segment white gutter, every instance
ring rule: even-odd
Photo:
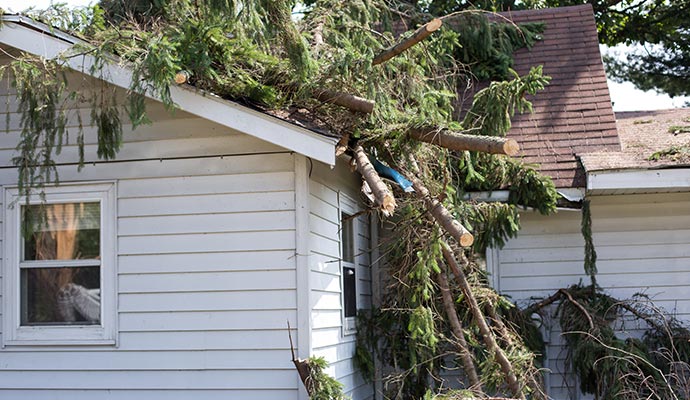
[[[690,190],[690,168],[677,168],[646,170],[635,170],[593,171],[587,173],[587,184],[588,192],[594,194],[598,192],[615,190],[633,192],[649,192],[660,191],[664,192],[673,191],[683,191]]]
[[[197,90],[190,86],[180,86],[170,85],[171,98],[180,109],[203,118],[307,156],[330,165],[335,165],[334,147],[337,140],[316,133],[290,123],[208,93]],[[26,17],[15,15],[2,16],[4,25],[0,31],[0,42],[26,52],[49,59],[54,59],[68,53],[74,44],[84,42],[77,38]],[[132,76],[131,70],[111,62],[107,63],[97,74],[90,74],[90,68],[97,62],[93,56],[84,55],[67,59],[66,64],[76,71],[98,78],[125,89],[129,89]],[[160,99],[149,95],[150,98],[160,101]]]

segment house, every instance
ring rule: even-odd
[[[568,200],[578,202],[587,199],[591,205],[593,240],[598,256],[598,284],[613,297],[625,299],[636,293],[645,293],[658,305],[685,321],[690,321],[690,302],[687,295],[690,285],[690,166],[688,155],[690,140],[690,109],[613,113],[596,36],[596,29],[590,5],[549,10],[511,13],[512,18],[518,22],[541,20],[547,23],[544,41],[537,43],[531,51],[521,50],[516,54],[516,68],[520,73],[533,64],[544,64],[544,74],[552,76],[552,82],[534,101],[534,114],[516,116],[509,135],[521,143],[524,161],[540,164],[541,171],[552,177],[560,193]],[[487,253],[487,266],[497,290],[522,305],[553,294],[558,289],[589,280],[584,271],[584,242],[581,232],[581,213],[579,209],[562,208],[555,215],[543,216],[529,210],[522,213],[520,234],[500,249],[490,249]],[[557,322],[543,326],[548,344],[545,365],[552,372],[546,374],[547,393],[554,399],[581,399],[577,383],[565,366],[562,335]]]
[[[114,162],[99,161],[95,154],[95,130],[86,127],[86,168],[79,172],[74,164],[78,159],[75,143],[65,145],[57,161],[61,185],[45,187],[47,221],[30,235],[22,235],[22,226],[32,215],[20,212],[29,206],[17,190],[17,171],[10,162],[18,139],[19,116],[8,106],[10,133],[0,136],[0,184],[4,191],[2,219],[2,321],[0,359],[0,396],[4,399],[307,399],[292,361],[288,325],[298,357],[326,356],[331,370],[355,399],[372,398],[373,389],[353,369],[355,309],[369,307],[372,295],[372,241],[376,241],[376,227],[361,210],[358,193],[361,180],[334,156],[335,139],[246,107],[181,86],[171,88],[173,99],[182,108],[171,115],[157,100],[148,99],[148,112],[155,124],[134,130],[125,125],[125,143]],[[3,64],[18,51],[52,58],[79,40],[25,17],[6,15],[0,33]],[[85,72],[93,61],[88,56],[71,59],[70,84],[82,89],[115,90],[117,96],[124,97],[132,75],[125,69],[108,65],[101,81]],[[13,90],[2,84],[2,96],[13,104]],[[74,112],[89,106],[74,102]]]

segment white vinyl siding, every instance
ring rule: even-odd
[[[598,257],[597,264],[598,269],[597,282],[608,293],[622,299],[629,298],[636,293],[645,293],[658,305],[686,321],[690,321],[690,220],[690,193],[670,193],[664,194],[597,196],[591,198],[593,238]],[[547,217],[523,212],[521,233],[497,253],[497,285],[501,293],[522,304],[528,302],[530,298],[548,296],[556,290],[579,282],[588,283],[589,279],[583,272],[583,241],[580,231],[580,212],[562,211],[553,216]],[[561,345],[560,328],[555,324],[549,334],[549,366],[553,371],[550,377],[550,395],[557,399],[575,399],[574,381],[569,379],[570,389],[563,377],[565,354]]]
[[[153,102],[149,107],[155,123],[132,130],[125,125],[125,144],[114,163],[103,163],[96,158],[94,130],[87,131],[87,166],[79,173],[74,165],[57,167],[62,182],[117,181],[117,269],[119,338],[117,346],[94,346],[6,347],[0,351],[0,398],[61,399],[282,399],[289,400],[298,398],[298,378],[291,360],[286,321],[296,327],[295,228],[294,156],[284,149],[178,111],[172,117]],[[0,166],[7,167],[16,145],[17,132],[0,135]],[[0,185],[16,185],[17,171],[12,168],[0,168]],[[72,136],[70,145],[64,147],[59,161],[73,161],[77,153]],[[11,122],[19,117],[12,113]]]
[[[355,367],[352,359],[355,348],[355,335],[343,331],[343,305],[341,276],[339,232],[341,210],[339,196],[346,196],[351,199],[358,199],[361,179],[357,174],[350,172],[346,165],[341,164],[332,172],[328,167],[315,163],[309,184],[310,232],[311,299],[312,305],[312,347],[314,356],[324,356],[330,364],[328,372],[345,385],[345,391],[355,400],[373,399],[373,388],[370,383],[366,383]],[[356,217],[357,234],[354,245],[357,286],[357,308],[362,309],[371,308],[371,280],[370,255],[371,249],[369,215],[364,214]]]

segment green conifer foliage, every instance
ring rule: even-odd
[[[477,11],[458,13],[439,32],[382,65],[372,66],[372,58],[395,43],[411,21],[424,20],[426,14],[413,14],[401,20],[404,3],[387,0],[316,0],[299,21],[291,17],[294,5],[291,1],[173,0],[134,1],[108,0],[75,16],[51,14],[51,23],[72,29],[87,42],[58,60],[41,60],[24,55],[8,66],[5,75],[18,89],[22,119],[21,141],[15,163],[20,170],[19,183],[27,191],[56,181],[54,160],[65,137],[70,112],[63,100],[75,97],[85,88],[73,87],[62,77],[66,70],[65,59],[79,55],[95,56],[96,64],[90,72],[98,77],[106,64],[118,60],[134,72],[127,101],[122,103],[105,87],[90,94],[92,124],[98,129],[98,158],[113,159],[122,143],[122,123],[128,119],[135,126],[146,122],[145,96],[159,97],[170,110],[175,108],[169,89],[177,72],[186,71],[191,85],[237,102],[264,109],[306,109],[335,134],[352,134],[353,140],[366,147],[367,152],[407,175],[417,177],[454,217],[476,233],[476,251],[483,252],[487,246],[500,246],[519,229],[517,206],[531,206],[546,214],[554,210],[557,196],[552,182],[529,166],[503,156],[452,151],[411,140],[407,133],[412,127],[431,126],[478,135],[505,136],[514,112],[529,112],[530,104],[523,96],[536,93],[549,82],[538,66],[522,77],[510,70],[512,51],[538,40],[540,26],[518,27],[491,20]],[[424,203],[415,197],[394,191],[399,203],[391,248],[387,250],[394,282],[384,300],[386,308],[375,311],[376,321],[363,319],[359,326],[368,326],[368,346],[399,374],[394,387],[401,398],[419,398],[442,387],[438,372],[447,365],[446,354],[452,357],[454,343],[439,302],[440,297],[435,276],[449,273],[442,250],[443,242],[449,242],[473,288],[464,292],[454,283],[451,289],[470,349],[488,390],[504,390],[504,373],[495,361],[496,353],[488,350],[464,301],[470,294],[491,319],[510,319],[510,303],[490,289],[478,258],[472,249],[462,249],[430,219]],[[509,324],[492,323],[489,330],[512,364],[519,383],[519,396],[538,393],[534,384],[535,358]],[[316,100],[311,96],[320,89],[342,92],[374,100],[376,104],[371,114],[358,113]],[[477,93],[463,120],[457,120],[457,92],[476,76],[499,79]],[[465,201],[468,191],[510,189],[510,201],[506,204]],[[368,371],[373,364],[361,342],[356,357]],[[79,123],[78,142],[83,150],[83,131]],[[67,25],[64,19],[80,21]]]

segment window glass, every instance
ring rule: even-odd
[[[342,240],[342,257],[343,261],[350,263],[355,263],[354,238],[354,222],[352,216],[342,212],[341,217],[341,222],[342,230],[341,234]]]
[[[32,205],[22,207],[22,211],[24,235],[23,261],[42,260],[57,260],[96,259],[100,257],[100,203],[65,203],[61,204]]]
[[[355,317],[357,312],[356,295],[356,277],[355,268],[347,267],[343,267],[344,305],[344,316],[347,318],[351,317]]]
[[[21,325],[25,326],[36,325],[91,325],[100,323],[100,267],[61,267],[59,268],[22,268],[20,277],[21,287]]]

